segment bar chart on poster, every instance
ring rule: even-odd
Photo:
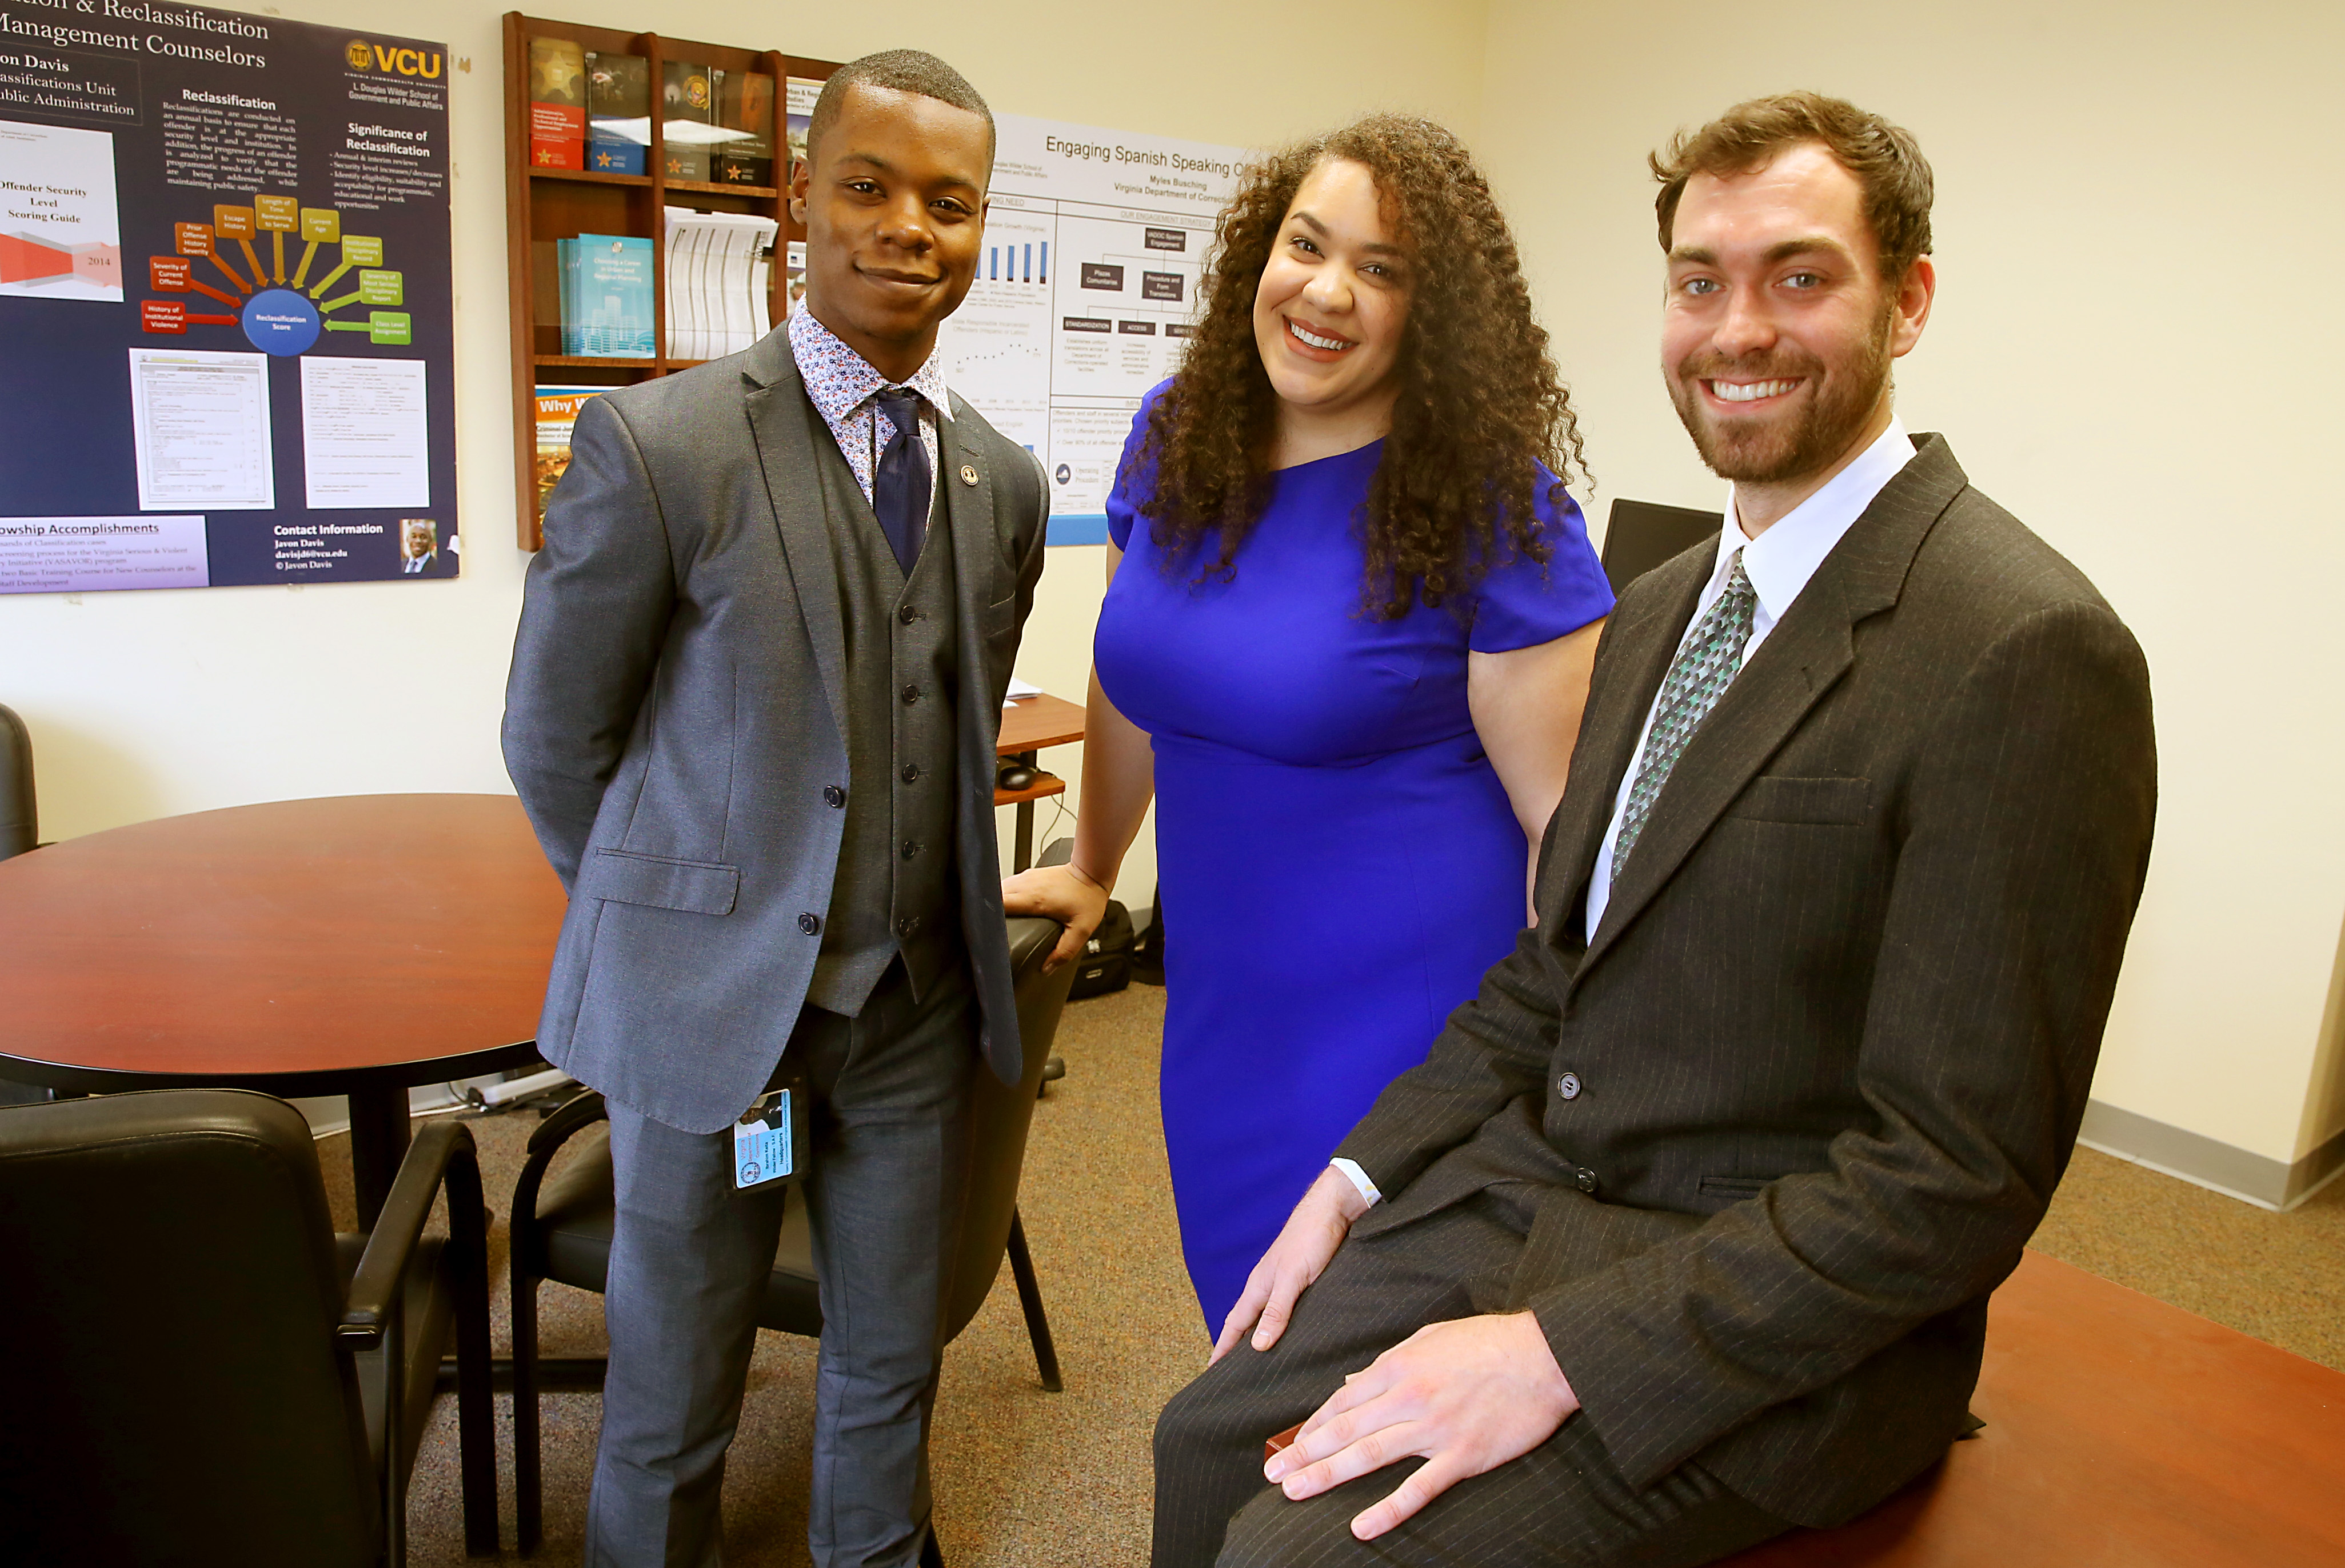
[[[0,593],[285,584],[454,576],[462,544],[456,522],[446,49],[417,40],[153,0],[25,0],[0,11]]]
[[[948,382],[1001,431],[1041,459],[1051,498],[1051,544],[1098,543],[1107,538],[1104,505],[1132,418],[1146,392],[1177,368],[1198,315],[1197,289],[1216,220],[1250,155],[1241,148],[1126,133],[1005,114],[997,116],[998,147],[984,245],[970,293],[939,337]]]

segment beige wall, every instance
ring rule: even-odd
[[[1940,296],[1927,338],[1901,369],[1901,408],[1910,429],[1944,430],[1973,480],[2086,570],[2142,640],[2153,670],[2162,758],[2158,845],[2095,1091],[2100,1100],[2287,1164],[2345,1123],[2333,1067],[2318,1103],[2309,1095],[2345,903],[2345,814],[2335,806],[2344,762],[2332,608],[2345,563],[2324,379],[2345,357],[2345,316],[2324,267],[2345,241],[2332,160],[2333,63],[2345,48],[2345,12],[2330,4],[2091,5],[1995,0],[1933,10],[1819,0],[1791,12],[1700,2],[1662,13],[1619,0],[1570,6],[1494,4],[1481,141],[1535,268],[1538,295],[1587,416],[1599,495],[1719,506],[1722,488],[1699,467],[1669,408],[1657,371],[1658,249],[1642,156],[1672,130],[1757,93],[1802,86],[1848,96],[1914,129],[1936,167]]]

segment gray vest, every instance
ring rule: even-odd
[[[833,1013],[857,1015],[892,957],[901,952],[916,995],[923,994],[944,966],[959,961],[954,803],[959,666],[956,574],[939,474],[925,543],[908,582],[855,478],[817,416],[816,443],[825,520],[838,569],[845,653],[846,747],[849,775],[842,796],[827,796],[847,814],[832,895],[807,1002]]]

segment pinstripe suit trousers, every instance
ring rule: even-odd
[[[1394,1490],[1420,1461],[1390,1466],[1311,1499],[1293,1503],[1262,1478],[1264,1440],[1305,1418],[1354,1372],[1426,1324],[1472,1315],[1498,1296],[1521,1250],[1538,1189],[1518,1183],[1488,1189],[1410,1224],[1345,1244],[1302,1300],[1284,1336],[1266,1353],[1244,1341],[1171,1401],[1157,1424],[1153,1568],[1367,1568],[1368,1564],[1447,1568],[1692,1568],[1776,1535],[1790,1526],[1729,1491],[1692,1462],[1640,1492],[1623,1481],[1585,1416],[1576,1416],[1531,1453],[1453,1487],[1396,1529],[1368,1543],[1351,1536],[1350,1519]]]

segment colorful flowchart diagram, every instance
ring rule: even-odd
[[[375,345],[405,346],[412,342],[412,317],[405,311],[380,308],[403,305],[403,273],[384,268],[381,238],[343,233],[340,210],[302,207],[296,197],[256,194],[250,206],[216,205],[211,222],[175,222],[173,254],[148,257],[148,285],[157,294],[202,295],[226,309],[191,309],[192,299],[156,298],[141,300],[141,329],[149,334],[185,334],[193,326],[239,326],[253,347],[274,356],[296,356],[311,349],[325,331],[365,332]],[[307,281],[322,247],[339,247],[339,263],[313,284]],[[363,319],[333,319],[334,313],[352,306],[371,307]],[[289,235],[301,248],[288,277]],[[198,277],[198,263],[208,263],[209,272]],[[348,278],[346,292],[333,293]]]

